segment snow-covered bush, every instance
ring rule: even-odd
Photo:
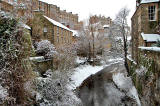
[[[136,69],[136,73],[140,76],[144,76],[148,70],[144,67],[142,66],[138,69]]]
[[[7,91],[7,89],[6,89],[0,85],[0,105],[4,104],[5,100],[6,102],[9,95]]]
[[[5,13],[3,14],[0,13],[0,82],[5,91],[3,90],[6,95],[8,92],[8,98],[10,98],[5,101],[6,104],[3,104],[1,105],[13,106],[25,104],[27,104],[28,101],[27,100],[29,97],[28,93],[25,90],[23,86],[25,82],[29,79],[31,79],[31,67],[29,63],[30,62],[25,61],[30,55],[29,42],[26,42],[29,40],[25,40],[28,38],[24,38],[29,35],[27,33],[27,36],[24,29],[19,27],[17,19],[11,16],[9,18],[9,14],[8,13],[7,17]],[[2,103],[4,102],[3,99],[2,99]],[[1,96],[3,96],[3,92]],[[0,98],[3,98],[4,97],[0,97]]]
[[[66,87],[66,83],[64,83],[64,81],[65,80],[67,81],[68,79],[61,76],[65,76],[60,73],[62,72],[57,71],[55,72],[51,71],[53,70],[49,70],[45,73],[47,76],[47,78],[45,78],[39,77],[35,79],[36,89],[37,89],[36,100],[37,103],[35,104],[42,106],[81,106],[81,104],[80,100],[75,97],[70,93],[69,92]],[[63,80],[61,79],[65,79],[64,80]]]
[[[37,54],[41,54],[42,55],[46,58],[52,58],[53,56],[56,52],[55,48],[53,44],[51,44],[51,42],[47,40],[41,40],[41,41],[37,43],[37,51],[36,49]]]

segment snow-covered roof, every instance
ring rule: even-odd
[[[44,16],[45,18],[53,24],[57,26],[67,30],[72,32],[72,30],[71,30],[67,27],[60,23],[46,16]]]
[[[73,34],[73,36],[74,36],[78,37],[79,35],[78,31],[76,30],[72,30]]]
[[[159,2],[159,0],[142,0],[141,3],[150,3],[155,2]]]
[[[39,56],[37,57],[29,57],[29,60],[32,61],[39,61],[37,62],[44,61],[45,60],[44,56]]]
[[[21,26],[29,30],[31,30],[31,29],[28,25],[24,24]]]
[[[22,27],[26,29],[31,30],[31,28],[29,26],[22,22],[19,22],[19,27]]]
[[[111,26],[107,25],[104,25],[103,28],[109,28]]]
[[[39,0],[39,1],[49,4],[53,4],[54,5],[58,3],[58,0]]]
[[[153,51],[160,52],[160,47],[138,47],[139,49],[144,50]]]
[[[141,33],[141,35],[144,41],[145,40],[147,42],[157,42],[155,41],[160,40],[160,35],[158,34],[147,34]]]

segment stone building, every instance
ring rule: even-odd
[[[15,17],[19,17],[24,18],[22,19],[30,23],[33,13],[32,15],[33,12],[33,9],[32,8],[34,7],[32,3],[34,1],[36,0],[31,0],[33,1],[31,2],[27,0],[1,0],[0,3],[0,11],[8,12],[12,12],[10,13],[14,14]]]
[[[34,42],[43,39],[45,40],[46,39],[48,40],[57,47],[65,45],[69,45],[72,44],[73,41],[72,40],[73,33],[72,30],[71,30],[62,24],[44,15],[43,11],[37,11],[36,10],[35,15],[33,19],[32,28],[32,38]]]
[[[36,40],[45,39],[49,39],[55,46],[59,46],[65,44],[70,44],[74,41],[76,41],[72,36],[72,30],[80,30],[83,26],[83,22],[79,22],[78,19],[78,14],[72,14],[72,12],[68,12],[60,10],[60,7],[57,6],[52,3],[54,2],[50,2],[45,0],[4,0],[0,1],[0,9],[1,11],[10,12],[14,13],[18,17],[25,17],[27,22],[24,22],[31,27],[31,32],[33,40],[38,41]],[[41,17],[40,15],[37,15],[37,13],[41,13]],[[59,25],[55,25],[56,22]],[[47,28],[47,32],[43,32],[46,31],[46,27]],[[15,11],[16,9],[16,13]]]
[[[60,7],[58,7],[51,2],[49,2],[45,0],[39,0],[38,2],[39,8],[37,9],[42,10],[43,10],[45,15],[61,23],[69,28],[76,30],[79,30],[83,25],[82,21],[81,23],[80,21],[79,23],[78,14],[73,14],[72,12],[68,12],[65,10],[60,10]]]
[[[53,1],[45,0],[1,0],[0,3],[0,10],[2,10],[8,12],[12,12],[12,11],[17,5],[18,3],[19,7],[18,12],[18,16],[24,16],[26,17],[27,15],[28,20],[31,21],[31,20],[33,17],[34,10],[35,11],[39,10],[44,11],[44,15],[63,24],[69,28],[76,30],[78,30],[82,28],[83,26],[83,22],[79,22],[78,17],[79,19],[78,14],[74,14],[71,12],[66,12],[66,10],[62,11],[57,5],[53,4]],[[23,6],[23,10],[22,8]],[[32,22],[28,22],[30,23]]]
[[[153,34],[157,32],[155,30],[160,20],[160,15],[159,11],[160,7],[160,1],[158,0],[137,0],[136,3],[136,10],[131,19],[131,24],[132,30],[131,34],[132,38],[132,57],[137,63],[138,61],[138,56],[139,52],[138,47],[141,46],[151,46],[151,44],[146,45],[144,37],[142,36],[142,32],[145,37],[148,34],[153,37],[154,36]]]
[[[90,20],[91,25],[92,24],[100,22],[102,26],[103,25],[107,25],[111,26],[113,23],[111,18],[109,17],[106,18],[105,16],[101,16],[100,14],[100,16],[94,15],[95,16],[91,16],[89,22]]]
[[[0,10],[2,11],[11,12],[9,11],[14,9],[13,8],[12,3],[9,3],[5,1],[7,0],[4,0],[0,1]]]
[[[74,25],[77,25],[78,23],[78,14],[72,14],[72,12],[66,12],[66,10],[64,10],[62,11],[61,9],[60,14],[60,18],[59,18],[61,23],[68,27],[69,28],[74,29]]]

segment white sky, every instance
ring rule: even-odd
[[[130,19],[133,14],[135,10],[136,4],[136,0],[53,0],[53,3],[57,5],[62,9],[60,10],[66,10],[68,12],[73,12],[75,14],[77,13],[79,15],[79,19],[82,20],[83,20],[89,17],[89,15],[95,15],[95,14],[99,15],[99,14],[103,15],[107,17],[109,16],[113,19],[114,19],[116,15],[122,7],[126,6],[129,10],[130,8],[130,14],[128,18],[128,23],[130,26]]]

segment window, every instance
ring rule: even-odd
[[[59,27],[57,27],[57,34],[59,34]]]
[[[52,38],[54,42],[54,27],[52,30]]]
[[[43,31],[44,29],[44,32],[47,32],[47,27],[44,27]]]
[[[59,43],[59,36],[57,36],[57,43]]]
[[[39,11],[40,9],[40,0],[39,2]]]
[[[43,31],[44,35],[45,36],[46,36],[48,31],[47,28],[48,27],[44,27]]]
[[[63,29],[61,29],[61,35],[63,35]]]
[[[155,7],[156,6],[149,6],[148,8],[149,20],[151,21],[155,21],[156,20]]]
[[[66,43],[66,39],[64,35],[63,41],[64,39],[64,43]]]
[[[63,44],[63,36],[61,36],[61,41]]]

